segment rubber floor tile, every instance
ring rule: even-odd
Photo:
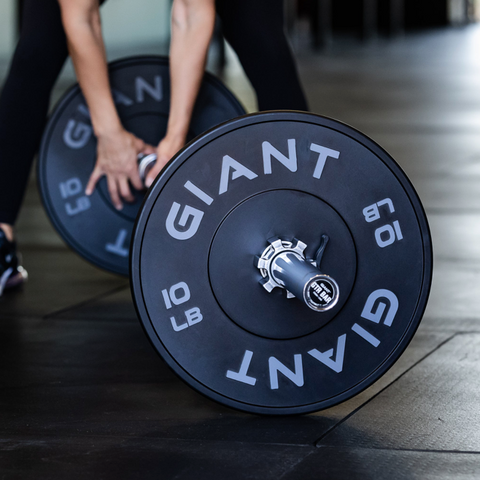
[[[480,334],[459,334],[442,346],[357,412],[319,440],[319,445],[338,446],[459,452],[480,452],[480,430],[479,426],[480,408]]]

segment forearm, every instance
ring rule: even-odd
[[[142,189],[143,185],[138,173],[137,156],[147,148],[143,141],[124,129],[117,113],[110,88],[105,50],[102,35],[98,0],[58,0],[61,7],[62,20],[67,37],[68,45],[79,83],[89,108],[93,128],[98,140],[97,147],[97,160],[85,190],[88,195],[92,194],[99,179],[105,175],[111,199],[116,208],[122,209],[122,198],[130,202],[135,198],[131,195],[130,184],[138,190]]]
[[[122,128],[115,106],[110,89],[106,56],[102,35],[98,4],[98,0],[59,0],[62,11],[62,19],[67,37],[69,50],[79,83],[89,108],[93,127],[96,135],[98,136],[116,132]]]
[[[172,11],[172,35],[170,53],[171,85],[171,105],[167,132],[167,136],[177,138],[181,143],[185,142],[195,102],[203,77],[209,44],[213,33],[215,18],[215,8],[213,0],[174,0]]]

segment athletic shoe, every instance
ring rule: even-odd
[[[2,229],[0,229],[0,297],[5,289],[14,288],[24,283],[28,277],[26,270],[20,265],[19,256],[16,251],[16,246],[15,242],[10,242],[6,237]]]

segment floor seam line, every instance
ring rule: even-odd
[[[157,440],[188,442],[198,442],[199,438],[188,438],[164,436],[151,436],[147,437],[140,435],[135,435],[127,436],[120,434],[108,434],[80,433],[76,435],[66,434],[64,435],[57,432],[34,434],[30,435],[8,435],[0,436],[0,443],[3,437],[9,440],[20,441],[15,438],[33,437],[41,442],[43,438],[63,439],[68,438],[72,440],[89,438],[102,439],[111,439],[120,438],[126,440],[138,440],[142,441]],[[244,440],[205,439],[200,440],[205,443],[223,443],[258,445],[269,447],[290,447],[309,450],[304,458],[313,454],[316,452],[316,448],[310,443],[295,443],[277,442],[273,443],[264,441],[260,442],[252,442]]]
[[[404,372],[374,395],[362,404],[347,415],[321,435],[313,444],[320,448],[319,442],[320,442],[331,433],[338,427],[345,422],[373,400],[408,373],[414,368],[439,349],[454,338],[458,334],[456,332],[438,345],[431,351],[424,356],[416,362]]]
[[[80,308],[102,299],[113,294],[125,289],[128,288],[128,285],[116,287],[109,291],[100,294],[71,306],[60,309],[54,312],[49,313],[41,317],[44,320],[48,320],[67,312]]]
[[[390,448],[370,446],[371,447],[356,447],[336,445],[323,445],[317,448],[345,449],[375,450],[377,451],[396,452],[401,452],[424,453],[436,453],[443,454],[441,453],[452,454],[463,454],[480,455],[480,451],[474,451],[452,450],[426,449],[404,448]]]
[[[292,465],[284,472],[278,477],[278,480],[280,480],[290,473],[299,465],[308,458],[315,453],[315,449],[311,450],[313,451],[307,453],[304,457],[300,459],[293,465]]]

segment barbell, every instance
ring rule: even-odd
[[[132,294],[140,321],[155,350],[184,381],[201,393],[222,404],[248,412],[275,415],[308,413],[326,408],[350,398],[374,383],[393,365],[411,341],[426,307],[432,276],[432,245],[425,212],[411,182],[396,162],[379,145],[355,129],[332,119],[305,112],[279,111],[247,115],[233,95],[215,78],[206,74],[190,129],[190,142],[168,163],[147,193],[138,191],[136,201],[119,212],[111,204],[104,179],[90,198],[83,193],[95,161],[95,142],[86,105],[77,85],[59,103],[48,124],[40,152],[38,178],[45,207],[55,227],[71,247],[97,266],[125,275],[130,270]],[[126,128],[150,144],[157,144],[165,132],[169,106],[168,59],[156,57],[125,59],[110,65],[111,80],[119,114]],[[139,158],[140,173],[143,177],[156,156]]]

